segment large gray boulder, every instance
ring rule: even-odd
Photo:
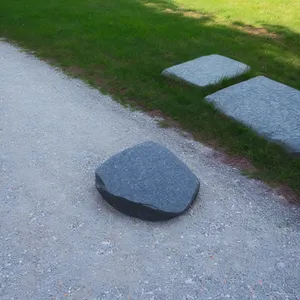
[[[228,87],[206,97],[206,100],[212,103],[226,115],[254,129],[259,134],[271,141],[278,143],[284,146],[291,152],[296,154],[300,154],[300,91],[270,79],[263,76],[258,76],[247,81]]]
[[[184,213],[190,206],[196,197],[200,186],[199,181],[186,165],[177,158],[174,154],[164,147],[154,142],[145,142],[123,151],[113,156],[96,169],[96,187],[104,199],[111,205],[123,213],[142,219],[156,221],[169,219]]]
[[[161,73],[165,76],[170,77],[181,80],[196,86],[203,87],[216,84],[220,82],[225,78],[229,79],[243,74],[250,70],[250,67],[245,64],[223,56],[215,54],[212,55],[204,56],[166,69]]]

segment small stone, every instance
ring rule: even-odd
[[[284,269],[285,267],[285,263],[281,262],[279,262],[279,264],[278,262],[276,266],[277,268],[278,269]]]
[[[177,158],[174,154],[164,147],[154,142],[145,142],[123,151],[115,155],[101,165],[96,170],[96,187],[104,199],[111,205],[120,211],[128,215],[147,220],[157,221],[170,219],[183,213],[189,208],[196,197],[199,190],[200,183],[196,176],[192,173],[186,165]]]
[[[263,76],[259,76],[244,82],[228,87],[206,97],[205,99],[213,104],[226,115],[248,126],[267,139],[282,145],[286,147],[288,151],[299,154],[300,152],[300,91],[270,79]]]
[[[165,69],[162,73],[164,76],[176,78],[184,81],[193,85],[203,87],[216,84],[220,82],[224,79],[233,78],[243,74],[250,70],[249,66],[245,64],[223,56],[215,54],[212,55],[199,57],[199,58]]]

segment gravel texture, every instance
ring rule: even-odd
[[[207,101],[214,103],[217,108],[230,117],[252,128],[259,134],[274,142],[276,142],[286,147],[291,153],[300,154],[300,91],[283,84],[262,76],[259,76],[246,81],[226,88],[206,97]]]
[[[126,214],[146,220],[157,221],[167,220],[180,215],[188,209],[197,196],[199,189],[199,181],[189,168],[170,151],[161,145],[150,141],[147,141],[125,150],[113,156],[107,161],[99,166],[95,172],[95,181],[97,189],[105,200],[118,210]]]
[[[0,187],[0,300],[15,299],[90,299],[111,300],[120,299],[141,300],[242,299],[297,300],[300,294],[300,227],[299,208],[287,203],[270,189],[260,182],[241,176],[239,171],[216,160],[216,153],[175,130],[158,127],[156,120],[140,112],[128,110],[79,80],[69,78],[60,71],[4,42],[0,42]],[[101,198],[94,185],[94,171],[97,166],[119,151],[147,140],[151,140],[163,144],[185,162],[201,181],[201,191],[192,207],[186,214],[166,222],[159,223],[147,222],[126,216],[113,209]]]
[[[224,79],[234,78],[235,77],[243,74],[250,70],[250,67],[245,64],[223,56],[215,54],[211,54],[213,55],[203,56],[198,58],[178,65],[173,66],[164,70],[162,73],[164,76],[176,78],[185,81],[190,84],[198,86],[203,87],[216,84],[220,82]]]

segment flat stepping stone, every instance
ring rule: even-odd
[[[226,78],[233,78],[243,74],[250,70],[249,66],[245,64],[223,56],[215,54],[214,55],[204,56],[166,69],[161,73],[165,76],[179,79],[196,86],[203,87],[216,84],[220,82]]]
[[[252,128],[259,134],[271,141],[278,143],[284,146],[291,152],[296,153],[300,153],[300,91],[270,79],[263,76],[259,76],[249,80],[226,88],[208,96],[204,99],[212,103],[226,115]]]
[[[196,197],[200,186],[199,181],[186,165],[182,162],[171,152],[166,148],[154,142],[145,142],[123,151],[113,156],[96,169],[96,188],[107,202],[115,208],[125,214],[145,220],[158,221],[170,219],[183,213],[189,208]]]

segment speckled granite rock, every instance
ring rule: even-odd
[[[101,165],[96,170],[96,187],[104,199],[115,208],[124,213],[142,219],[156,221],[169,219],[179,215],[186,211],[191,205],[198,193],[200,184],[197,178],[184,163],[179,160],[174,154],[164,147],[154,142],[145,142],[123,151],[115,155]]]
[[[243,82],[226,88],[206,97],[207,101],[211,102],[226,115],[252,128],[259,134],[272,141],[284,145],[291,153],[300,154],[300,91],[270,79],[263,76],[259,76]]]
[[[177,78],[184,81],[197,86],[203,87],[219,83],[222,79],[227,78],[233,78],[242,74],[250,70],[250,67],[245,64],[223,56],[215,54],[211,55],[205,56],[165,69],[162,73],[164,76]]]

